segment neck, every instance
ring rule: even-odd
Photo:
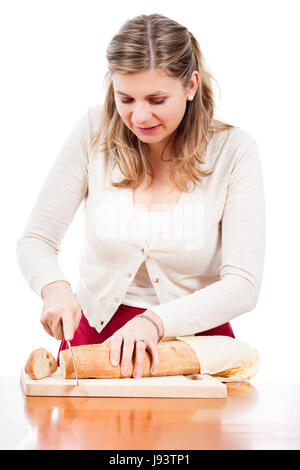
[[[169,160],[170,158],[170,148],[168,148],[170,143],[170,140],[165,140],[163,141],[151,144],[152,145],[148,144],[148,156],[150,161],[153,161],[159,163],[166,163],[161,160],[161,156],[163,153],[163,159],[165,160]]]
[[[160,147],[159,149],[154,149],[152,148],[148,150],[148,152],[147,156],[149,161],[153,167],[166,168],[168,168],[170,164],[171,158],[171,154],[170,150],[165,147],[164,148]]]

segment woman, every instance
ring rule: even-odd
[[[134,359],[134,377],[140,377],[146,349],[152,355],[152,371],[154,375],[160,362],[156,344],[160,339],[194,334],[234,336],[229,321],[254,308],[259,295],[264,257],[264,203],[263,184],[256,141],[242,129],[215,120],[211,76],[206,69],[198,41],[185,27],[159,14],[139,16],[125,23],[109,44],[107,52],[108,67],[106,95],[104,105],[91,107],[78,122],[60,152],[40,193],[24,232],[17,245],[19,265],[29,285],[44,300],[41,318],[42,325],[49,334],[61,341],[60,350],[67,347],[65,340],[69,339],[73,345],[110,342],[112,364],[121,364],[122,375],[127,376],[130,362]],[[75,295],[57,260],[61,241],[76,211],[84,198],[85,237],[80,260],[80,276]]]

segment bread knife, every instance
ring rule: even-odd
[[[76,369],[74,356],[73,351],[71,346],[70,341],[69,341],[65,339],[69,348],[72,360],[73,366],[74,371],[76,379],[76,386],[80,386],[79,385],[78,377]],[[64,338],[65,338],[64,333],[63,324],[62,322],[61,327],[63,334]]]

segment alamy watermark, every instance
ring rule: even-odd
[[[170,211],[167,204],[155,204],[151,205],[151,213],[147,212],[142,204],[137,208],[133,209],[126,198],[120,198],[117,205],[115,200],[97,201],[96,220],[96,235],[98,239],[127,240],[139,240],[146,237],[148,240],[177,241],[181,241],[185,243],[185,248],[189,250],[197,250],[203,246],[204,238],[204,205],[200,202],[183,202]]]

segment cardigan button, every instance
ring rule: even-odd
[[[140,251],[140,253],[144,256],[146,253],[145,249],[143,248],[141,248]]]
[[[156,283],[160,282],[159,281],[159,277],[155,277],[154,279],[153,277],[153,282]]]

